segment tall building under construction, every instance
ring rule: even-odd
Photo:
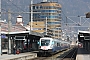
[[[31,28],[32,26],[32,31],[41,33],[46,34],[54,38],[58,38],[57,39],[61,38],[61,33],[60,35],[61,31],[61,5],[56,2],[51,2],[46,0],[42,0],[44,1],[36,4],[31,4],[30,7],[30,13],[31,11],[30,18],[30,23],[29,24]]]

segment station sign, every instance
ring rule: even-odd
[[[7,36],[5,35],[1,35],[1,38],[7,38]]]
[[[85,35],[84,40],[90,40],[90,36],[86,36]]]
[[[15,36],[15,38],[13,39],[18,40],[26,40],[25,37],[26,36]]]
[[[79,37],[83,37],[85,36],[81,36]]]

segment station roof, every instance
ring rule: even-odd
[[[32,35],[40,36],[44,36],[44,34],[31,31],[27,31],[27,30],[24,26],[20,25],[13,25],[9,28],[7,23],[1,22],[0,21],[1,27],[1,34],[19,34],[26,33]],[[10,28],[10,32],[9,30]]]
[[[78,31],[78,35],[80,33],[90,33],[90,31]]]
[[[38,36],[42,36],[43,38],[44,34],[39,33],[31,31],[21,31],[19,32],[0,32],[3,34],[18,34],[23,33],[21,34],[26,33],[32,35]]]
[[[84,41],[87,41],[90,40],[88,37],[90,36],[90,31],[78,31],[78,40],[79,42],[84,42]],[[87,38],[87,39],[84,38]],[[89,39],[87,40],[87,39]]]
[[[17,32],[18,30],[18,32],[22,31],[26,31],[27,30],[24,26],[20,25],[12,25],[9,27],[8,28],[8,24],[3,22],[0,22],[1,26],[1,31],[5,32],[9,32],[8,31],[10,28],[10,32]]]

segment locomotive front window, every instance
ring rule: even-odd
[[[48,46],[50,44],[50,40],[48,40],[42,39],[41,42],[41,46]]]

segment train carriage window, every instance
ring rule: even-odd
[[[54,44],[54,41],[52,41],[52,44]]]
[[[57,46],[57,44],[55,40],[54,42],[54,46]]]
[[[50,40],[46,39],[48,40],[42,39],[41,42],[41,46],[48,46],[50,44]]]
[[[61,43],[61,47],[63,47],[63,43]]]
[[[40,44],[39,40],[37,43],[38,44]]]
[[[60,43],[57,43],[58,48],[60,45]]]

